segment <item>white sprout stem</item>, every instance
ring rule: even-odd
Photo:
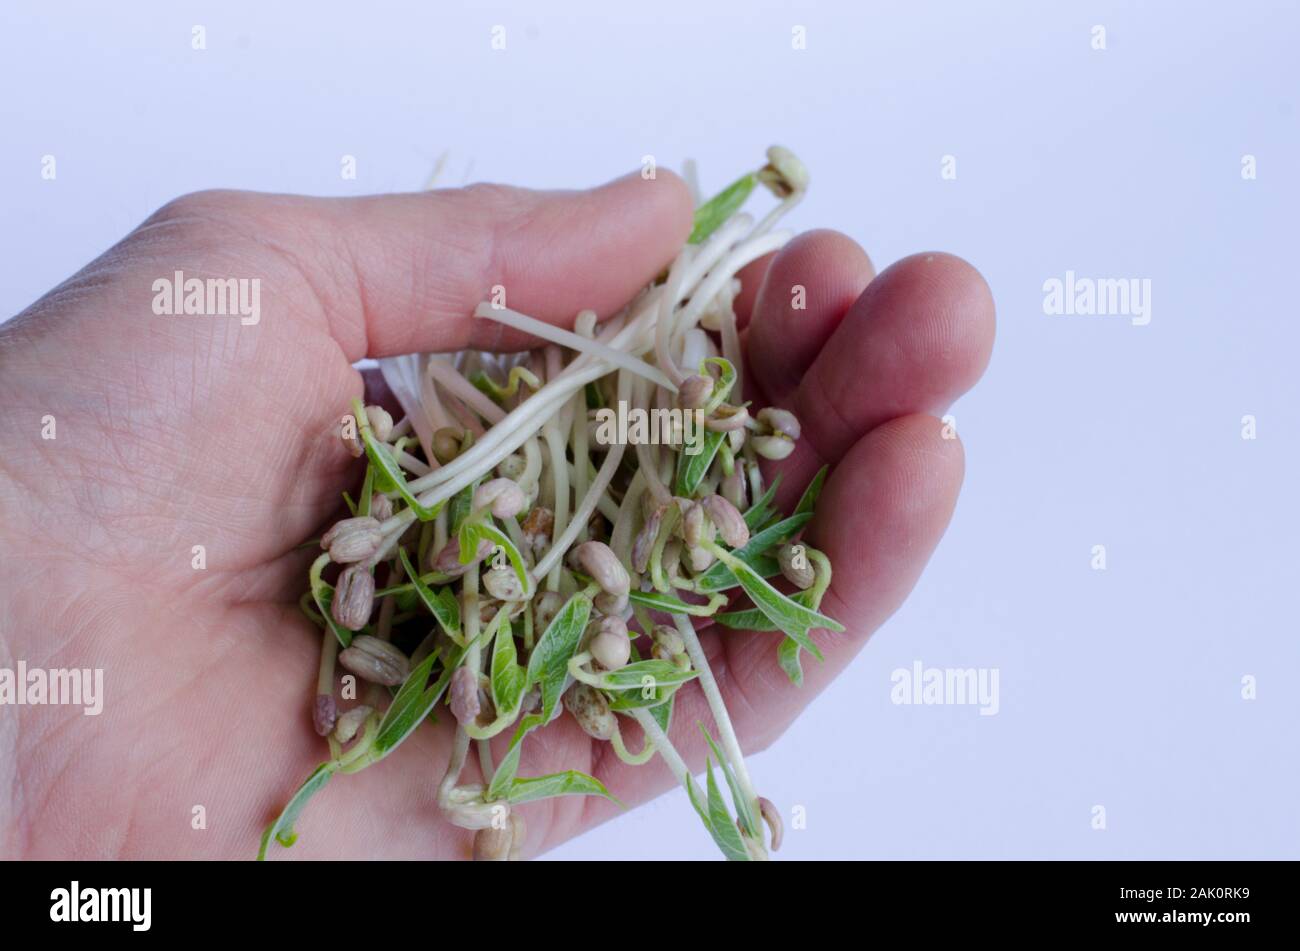
[[[428,366],[428,356],[422,358],[423,362],[420,372],[421,395],[427,411],[426,415],[433,431],[449,426],[451,422],[451,418],[442,404]]]
[[[461,401],[471,410],[495,425],[507,417],[505,411],[483,393],[461,374],[451,362],[440,356],[434,354],[429,361],[429,372],[436,382]]]
[[[672,358],[670,351],[674,314],[688,267],[692,260],[693,256],[689,248],[678,255],[671,268],[665,286],[665,292],[660,298],[658,315],[655,328],[655,354],[658,364],[672,379],[674,384],[680,385],[685,377]]]
[[[681,784],[685,785],[692,772],[662,729],[645,708],[634,708],[628,711],[641,726],[647,738]]]
[[[722,303],[719,322],[723,356],[733,367],[735,374],[730,401],[737,404],[744,400],[743,361],[734,308],[733,285],[729,281],[720,292]]]
[[[617,516],[620,510],[619,504],[607,490],[598,497],[597,505],[601,513],[612,522]],[[588,482],[589,485],[599,468],[589,461],[586,466]],[[576,481],[576,469],[571,462],[568,466],[571,479]]]
[[[476,472],[490,470],[536,431],[534,419],[542,417],[584,385],[606,374],[609,368],[602,360],[594,359],[591,365],[580,366],[589,355],[583,354],[559,375],[513,411],[470,449],[445,466],[409,484],[411,491],[429,490],[419,496],[420,504],[429,506],[449,498],[474,480]],[[789,239],[789,232],[777,232],[738,247],[717,270],[710,273],[699,294],[713,294],[742,267],[783,244]],[[653,292],[646,296],[641,313],[613,337],[610,346],[630,346],[629,352],[637,355],[653,345],[637,341],[659,301]],[[726,253],[726,246],[711,239],[693,259],[693,266],[685,284],[689,289],[714,259]],[[382,527],[388,535],[372,562],[382,561],[398,539],[397,529],[409,524],[416,515],[408,508],[389,519]],[[737,214],[713,238],[730,234],[738,224],[747,226],[747,216]],[[693,291],[691,310],[697,300],[704,300]]]
[[[586,492],[574,513],[572,521],[555,540],[550,549],[536,567],[535,574],[539,577],[554,572],[558,584],[558,572],[563,556],[590,518],[596,507],[598,500],[610,483],[621,461],[625,448],[625,444],[617,443],[610,448],[592,484]],[[620,398],[625,398],[628,376],[620,373]],[[558,516],[554,526],[560,531]]]
[[[470,743],[470,738],[463,728],[458,725],[456,731],[453,746],[446,770],[438,788],[437,799],[439,806],[444,810],[448,809],[451,804],[450,796],[456,786],[464,766]]]
[[[758,797],[744,763],[743,755],[728,712],[702,646],[690,620],[686,615],[676,613],[672,615],[676,626],[684,641],[693,666],[699,675],[699,681],[709,705],[719,731],[722,748],[734,768],[741,790],[749,801],[753,814],[757,815],[759,810]]]
[[[806,194],[803,189],[792,193],[784,199],[766,215],[750,234],[751,238],[758,237],[766,233],[783,217],[801,202]]]
[[[339,647],[339,643],[328,622],[323,628],[323,637],[317,684],[317,694],[333,696],[334,690],[334,684],[335,664]]]
[[[418,476],[428,474],[431,470],[430,466],[421,460],[411,455],[403,450],[395,456],[396,460],[402,467]]]
[[[553,514],[553,532],[561,537],[568,527],[569,511],[569,482],[565,454],[566,442],[555,425],[548,423],[542,430],[550,452],[551,473],[555,491]],[[559,591],[561,563],[557,558],[550,566],[549,571],[546,575],[546,584],[549,591]],[[539,580],[543,573],[538,571]]]
[[[608,373],[609,365],[582,354],[555,378],[548,377],[545,385],[506,416],[502,423],[494,427],[468,451],[429,475],[413,481],[408,486],[412,492],[421,492],[448,481],[462,478],[466,472],[481,472],[494,466],[540,427],[541,423],[533,420],[546,415],[553,405],[568,398],[574,391]],[[635,339],[649,317],[653,314],[661,288],[655,288],[641,301],[641,310],[632,322],[618,329],[621,318],[611,320],[609,344],[613,346],[626,346],[628,338]],[[421,504],[429,505],[446,498],[474,480],[472,476],[458,484],[451,492],[436,496],[430,491],[421,496]],[[500,444],[515,439],[509,451],[492,457]],[[519,430],[526,428],[526,433],[520,437]],[[603,331],[596,339],[605,340]],[[492,458],[485,466],[485,458]]]
[[[693,158],[687,158],[683,163],[682,177],[685,181],[692,199],[693,205],[697,207],[701,204],[701,192],[697,164]]]
[[[573,448],[574,468],[573,484],[575,498],[585,500],[589,484],[589,468],[590,456],[588,442],[588,434],[585,389],[576,391],[573,402],[573,409],[570,433]]]
[[[579,352],[589,354],[608,363],[675,390],[677,386],[663,371],[642,360],[630,356],[624,351],[507,308],[497,308],[487,303],[480,303],[473,312],[476,318],[489,319]]]
[[[781,247],[790,240],[791,232],[782,230],[766,234],[737,246],[718,267],[714,269],[693,293],[689,304],[683,310],[678,320],[678,326],[683,331],[694,327],[714,297],[738,271],[751,262]]]
[[[626,490],[617,517],[614,519],[610,537],[610,546],[622,563],[630,569],[631,565],[631,549],[636,516],[639,510],[641,498],[646,490],[645,476],[638,468]]]
[[[518,481],[520,487],[526,495],[531,495],[533,489],[538,483],[542,468],[542,456],[536,436],[531,436],[523,445],[525,456],[525,467]]]

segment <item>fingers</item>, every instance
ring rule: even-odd
[[[342,237],[347,255],[330,260],[310,259],[307,266],[333,271],[329,281],[352,290],[330,313],[331,328],[350,358],[473,348],[517,350],[536,343],[529,337],[470,316],[475,306],[501,287],[507,307],[568,327],[581,309],[592,308],[603,318],[619,309],[675,256],[690,231],[692,216],[689,194],[678,177],[666,172],[649,181],[633,174],[586,192],[540,192],[494,185],[455,190],[326,202],[322,212],[323,225]]]
[[[842,320],[874,276],[873,264],[858,244],[848,237],[835,231],[821,230],[798,235],[777,253],[765,273],[754,307],[747,338],[748,364],[754,381],[768,402],[782,405],[800,382]]]
[[[786,404],[802,423],[802,436],[792,456],[772,468],[785,473],[781,502],[797,496],[822,464],[837,462],[869,431],[890,419],[913,413],[940,414],[977,381],[988,361],[994,336],[994,306],[988,287],[977,271],[959,258],[937,253],[911,256],[896,263],[873,280],[834,329]]]
[[[471,316],[476,305],[496,295],[509,308],[570,327],[578,311],[591,307],[603,318],[618,310],[671,261],[689,234],[693,215],[689,193],[679,178],[665,170],[649,181],[634,173],[589,191],[537,191],[497,185],[476,185],[461,189],[343,199],[328,199],[235,192],[203,192],[176,200],[154,216],[142,231],[165,222],[187,222],[209,251],[256,252],[263,267],[287,263],[297,282],[268,281],[267,325],[297,336],[301,331],[283,319],[306,307],[320,312],[349,361],[407,353],[475,348],[517,350],[536,345],[536,339]]]

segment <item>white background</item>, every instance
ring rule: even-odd
[[[780,742],[750,765],[763,792],[785,808],[804,806],[808,827],[787,836],[791,857],[1296,857],[1300,648],[1295,617],[1297,506],[1296,398],[1297,12],[1292,3],[524,3],[4,3],[0,22],[0,315],[10,316],[100,252],[171,196],[217,185],[332,195],[422,187],[439,153],[450,153],[443,184],[482,179],[545,187],[589,186],[637,167],[646,153],[673,167],[694,156],[707,193],[725,185],[775,141],[794,147],[812,171],[813,189],[792,224],[837,228],[861,241],[880,268],[915,250],[952,250],[985,272],[997,301],[1000,335],[986,380],[954,409],[968,455],[968,480],[952,527],[911,600]],[[552,857],[712,857],[716,852],[681,795],[670,795],[552,853]],[[889,673],[913,664],[999,668],[1002,711],[891,705]],[[1043,282],[1069,270],[1081,276],[1150,278],[1152,321],[1044,315]],[[340,179],[341,156],[357,156],[358,180]],[[1258,678],[1258,700],[1241,699],[1242,676]],[[1107,546],[1108,570],[1089,568],[1096,544]],[[957,180],[940,179],[942,156],[956,156]],[[1242,180],[1244,154],[1257,156],[1258,180]],[[57,156],[57,180],[40,179],[45,154]],[[1243,415],[1257,417],[1258,439],[1241,439]],[[491,50],[491,28],[505,25],[507,49]],[[193,25],[206,26],[207,49],[191,49]],[[1091,829],[1093,806],[1106,807],[1106,831]],[[794,26],[806,26],[807,50],[791,49]],[[1092,49],[1093,26],[1106,27],[1106,50]]]

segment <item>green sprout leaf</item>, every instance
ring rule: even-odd
[[[820,661],[823,655],[808,634],[810,629],[821,628],[842,633],[844,627],[836,621],[802,605],[776,590],[745,563],[715,544],[708,547],[717,557],[727,563],[756,607],[781,630],[794,639]]]
[[[794,686],[802,686],[803,680],[803,672],[800,659],[801,648],[799,642],[788,636],[781,643],[778,649],[778,663]]]
[[[703,435],[703,446],[699,453],[691,455],[684,451],[678,454],[675,483],[675,494],[680,497],[689,498],[693,496],[712,463],[726,434],[706,430]]]
[[[712,599],[706,604],[691,604],[675,597],[658,592],[631,591],[628,598],[632,602],[665,613],[680,613],[703,617],[712,616],[727,600],[725,596],[719,596]]]
[[[794,512],[796,516],[807,513],[811,515],[820,496],[829,467],[824,465],[813,478],[799,500]]]
[[[357,516],[369,516],[371,512],[371,502],[374,491],[375,471],[374,465],[368,463],[359,498],[353,514]]]
[[[758,825],[758,818],[753,809],[754,804],[745,797],[732,766],[719,749],[712,737],[702,724],[698,724],[714,756],[718,761],[730,790],[733,803],[740,819],[749,835],[761,841],[761,836]]]
[[[530,714],[519,722],[506,753],[497,765],[484,798],[488,801],[495,801],[507,796],[517,774],[522,748],[522,743],[527,734],[533,729],[544,724],[548,719],[538,714]]]
[[[812,517],[811,511],[792,516],[753,534],[747,544],[731,553],[736,559],[741,560],[760,575],[769,576],[779,572],[779,565],[772,559],[762,558],[768,551],[790,541]],[[739,581],[727,564],[719,561],[709,568],[696,582],[696,589],[702,593],[710,593],[734,587]]]
[[[601,689],[615,691],[638,690],[652,691],[661,686],[676,686],[694,679],[699,675],[697,671],[691,670],[684,671],[669,661],[654,659],[629,664],[616,670],[609,671],[601,676]]]
[[[331,761],[319,765],[298,789],[278,817],[267,827],[262,837],[257,858],[260,862],[266,859],[269,846],[272,839],[287,848],[292,846],[297,838],[294,825],[308,801],[326,785],[338,767],[337,762]]]
[[[499,715],[517,713],[526,687],[527,670],[517,663],[517,651],[507,611],[500,612],[500,623],[496,632],[491,664],[491,690],[494,705]]]
[[[733,387],[737,376],[735,368],[729,360],[721,357],[709,357],[701,361],[699,369],[700,376],[710,377],[708,370],[709,364],[716,365],[719,369],[719,376],[714,382],[710,397],[702,409],[703,417],[707,418],[725,402]]]
[[[743,855],[745,860],[749,860],[749,855],[739,832],[734,823],[715,779],[711,760],[706,757],[706,775],[709,816],[718,840],[729,860],[738,860],[737,853]]]
[[[383,479],[376,477],[376,481],[386,480],[386,487],[381,485],[381,491],[396,491],[421,521],[429,521],[436,517],[444,503],[429,507],[422,505],[406,484],[405,477],[386,444],[380,442],[374,435],[365,412],[364,405],[360,399],[354,399],[353,404],[355,420],[369,460]]]
[[[738,179],[717,195],[698,207],[695,212],[693,229],[687,243],[698,244],[704,241],[741,207],[749,197],[758,181],[757,174],[750,172]]]
[[[532,583],[522,556],[509,537],[493,525],[474,521],[465,521],[458,532],[461,564],[469,564],[477,550],[479,541],[485,539],[497,547],[504,551],[512,566],[526,596],[532,591]]]
[[[700,794],[689,772],[683,779],[691,803],[706,828],[726,859],[730,861],[750,861],[751,858],[721,799],[720,794],[715,797],[711,795],[706,806],[701,800]],[[717,793],[716,784],[713,780],[711,763],[706,761],[710,793]],[[715,822],[714,804],[720,806],[721,824]]]
[[[450,679],[456,664],[449,664],[435,684],[426,688],[425,684],[439,653],[435,651],[410,672],[385,712],[379,726],[376,738],[369,754],[371,761],[377,761],[392,752],[419,724],[433,709]]]
[[[738,611],[721,613],[714,616],[716,622],[732,629],[750,631],[775,631],[780,629],[758,608],[749,608]],[[791,600],[805,607],[816,610],[812,590],[803,590],[790,595]]]
[[[767,487],[761,497],[752,504],[746,511],[743,517],[751,533],[756,532],[766,525],[772,517],[779,517],[780,513],[772,503],[781,481],[781,476],[779,473]]]
[[[515,778],[511,783],[506,797],[512,804],[516,804],[567,795],[598,795],[615,802],[619,802],[598,779],[574,770],[567,771],[533,778]]]
[[[415,571],[405,550],[399,547],[399,557],[416,594],[447,634],[453,638],[459,636],[461,629],[459,606],[457,599],[447,587],[437,593],[427,585]]]
[[[573,657],[592,610],[592,600],[582,592],[571,596],[545,630],[529,657],[527,685],[540,684],[542,695],[541,722],[549,722],[559,700],[567,677],[569,660]]]

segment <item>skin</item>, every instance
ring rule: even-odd
[[[295,608],[315,552],[292,549],[321,531],[359,471],[335,435],[364,379],[350,364],[363,357],[468,347],[521,349],[530,339],[468,315],[494,284],[506,286],[512,308],[567,326],[582,307],[608,317],[669,262],[690,230],[691,202],[681,181],[662,171],[654,182],[631,176],[587,192],[541,193],[497,186],[362,199],[320,199],[210,191],[173,201],[97,260],[0,329],[0,666],[104,668],[106,698],[97,718],[71,706],[7,706],[0,710],[0,856],[7,858],[252,858],[262,830],[325,752],[309,716],[320,638]],[[824,461],[833,467],[808,537],[837,567],[823,610],[846,624],[846,634],[816,633],[826,663],[805,659],[806,684],[794,689],[775,663],[778,634],[702,634],[745,751],[765,749],[837,674],[908,593],[948,523],[963,476],[963,451],[935,418],[980,377],[991,351],[994,321],[990,290],[970,265],[942,253],[910,256],[876,276],[866,253],[842,234],[819,230],[747,268],[740,302],[751,398],[792,409],[805,428],[795,454],[769,471],[785,471],[786,507]],[[451,736],[448,716],[378,767],[333,781],[299,820],[300,843],[275,857],[468,857],[472,835],[442,822],[433,797]],[[631,807],[676,784],[661,762],[629,768],[565,717],[528,739],[520,775],[574,768],[595,774]],[[260,277],[262,320],[154,316],[152,282],[179,269],[188,277]],[[526,855],[536,854],[619,812],[598,798],[569,797],[526,805]],[[672,737],[693,768],[703,765],[703,741],[692,724],[709,716],[697,684],[680,693]],[[807,309],[791,310],[793,284],[807,288]],[[640,749],[641,731],[625,720],[628,746]],[[45,416],[55,417],[57,439],[40,438]],[[192,567],[194,545],[206,547],[206,569]],[[206,811],[206,830],[191,828],[196,804]],[[479,779],[474,755],[463,779]]]

